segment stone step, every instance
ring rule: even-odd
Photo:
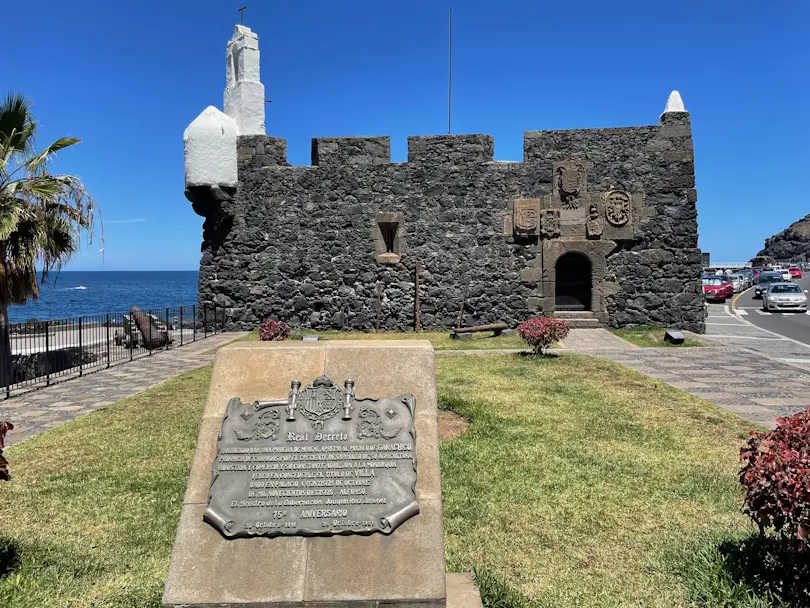
[[[561,310],[554,312],[554,317],[561,319],[584,319],[595,318],[593,311],[565,311]]]
[[[577,315],[569,316],[571,313],[561,312],[554,312],[554,318],[564,320],[568,323],[569,328],[576,329],[596,329],[601,327],[600,323],[595,317],[591,316]],[[593,313],[587,313],[590,315]]]

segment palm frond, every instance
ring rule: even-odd
[[[36,122],[31,113],[32,101],[20,94],[9,93],[0,105],[0,147],[9,148],[16,152],[25,154],[33,151]]]
[[[38,154],[35,155],[28,159],[24,164],[27,170],[33,173],[36,173],[44,169],[49,161],[57,151],[61,150],[70,146],[80,143],[80,139],[69,137],[62,137],[57,140]]]
[[[78,139],[70,137],[60,138],[37,154],[33,147],[37,123],[30,114],[31,102],[22,96],[10,94],[0,105],[0,305],[19,304],[38,297],[39,287],[36,268],[41,267],[41,281],[51,272],[57,272],[79,251],[82,235],[86,235],[88,243],[92,241],[94,218],[98,211],[92,198],[78,177],[49,173],[49,165],[56,152],[79,143]]]

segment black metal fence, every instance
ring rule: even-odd
[[[47,385],[59,378],[75,376],[109,367],[113,364],[151,355],[156,350],[173,349],[222,332],[225,324],[225,308],[213,304],[146,309],[122,313],[110,313],[46,321],[33,320],[23,323],[9,324],[7,328],[0,327],[0,388],[8,399],[13,390],[41,383]]]

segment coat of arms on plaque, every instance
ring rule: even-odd
[[[602,235],[603,231],[603,223],[598,211],[597,203],[591,203],[589,207],[589,216],[586,222],[586,233],[588,237],[598,237]]]
[[[539,217],[539,199],[516,199],[514,202],[514,228],[516,232],[523,234],[530,234],[535,233],[538,227]]]
[[[540,231],[543,236],[548,237],[552,237],[559,236],[560,232],[560,211],[557,209],[548,209],[542,211],[540,218]]]
[[[560,200],[562,207],[566,209],[575,209],[579,208],[582,196],[586,192],[587,176],[585,167],[582,162],[566,162],[557,164],[554,171],[554,178],[553,187]]]
[[[605,194],[605,214],[608,221],[615,226],[623,226],[630,220],[630,195],[624,191],[614,190]]]
[[[326,376],[320,376],[300,394],[300,411],[311,423],[315,429],[323,428],[324,422],[336,415],[343,405],[343,391],[338,387]]]

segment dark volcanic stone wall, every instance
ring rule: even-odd
[[[414,267],[417,256],[420,262],[421,321],[424,328],[455,326],[462,296],[466,291],[465,324],[505,321],[512,326],[535,313],[529,306],[538,285],[521,280],[521,272],[535,256],[535,245],[502,233],[504,214],[510,200],[550,194],[553,160],[587,160],[590,191],[618,188],[645,192],[646,214],[637,240],[621,242],[608,257],[609,279],[617,285],[608,302],[611,325],[661,323],[702,331],[704,310],[700,287],[692,148],[688,114],[668,114],[662,127],[526,133],[524,163],[492,162],[494,139],[483,134],[408,138],[408,163],[390,163],[390,143],[387,137],[353,138],[321,138],[313,140],[313,167],[287,166],[285,141],[259,135],[239,138],[239,184],[235,193],[189,193],[196,211],[205,217],[199,289],[201,302],[215,302],[226,307],[230,328],[252,329],[265,318],[281,319],[296,327],[371,329],[379,316],[382,329],[412,329],[414,325]],[[402,213],[400,263],[378,263],[375,253],[373,231],[377,212]]]

